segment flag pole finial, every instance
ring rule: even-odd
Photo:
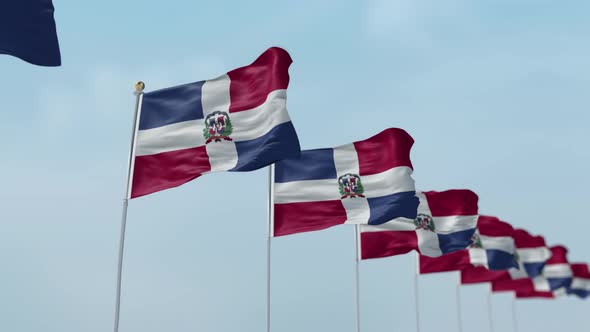
[[[145,87],[145,83],[141,81],[138,81],[135,85],[135,91],[138,93],[143,92],[143,91]]]

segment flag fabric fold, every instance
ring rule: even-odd
[[[508,270],[512,279],[526,278],[527,277],[532,278],[541,275],[547,261],[548,261],[552,254],[551,250],[547,246],[544,237],[540,236],[533,236],[525,230],[518,229],[512,234],[517,248],[517,260],[519,263],[519,269],[514,269]]]
[[[468,266],[460,271],[460,282],[462,285],[482,283],[490,282],[500,280],[506,280],[510,278],[508,270],[489,270],[482,266]]]
[[[557,295],[563,295],[566,293],[572,282],[573,273],[567,258],[568,249],[564,246],[558,245],[550,248],[552,254],[544,266],[541,274],[533,279],[534,286],[536,291],[550,291]]]
[[[501,221],[495,217],[479,215],[477,229],[472,239],[472,243],[468,249],[458,251],[435,258],[422,255],[419,258],[419,269],[421,274],[454,271],[458,271],[473,266],[482,266],[490,270],[506,270],[512,267],[517,267],[515,256],[516,250],[514,240],[512,237],[513,229],[508,223]]]
[[[337,147],[302,151],[300,158],[285,159],[276,163],[274,178],[274,212],[273,237],[318,230],[341,224],[381,224],[399,217],[415,219],[419,202],[415,192],[414,181],[411,176],[413,170],[410,158],[410,151],[414,141],[410,135],[401,129],[390,128],[368,139]]]
[[[449,190],[440,192],[433,191],[416,193],[420,202],[418,208],[417,218],[413,220],[402,218],[395,219],[378,226],[361,225],[360,243],[362,259],[378,258],[404,254],[414,250],[425,256],[436,257],[467,248],[471,244],[471,240],[477,226],[478,212],[478,196],[470,190]]]
[[[568,290],[568,294],[577,296],[584,299],[590,296],[590,271],[587,264],[579,263],[572,263],[571,267],[573,274],[573,279],[571,284]]]
[[[551,256],[546,262],[542,269],[542,273],[538,274],[538,269],[527,272],[538,275],[532,277],[516,278],[508,280],[497,280],[492,282],[492,292],[511,291],[515,293],[517,298],[552,298],[565,295],[567,293],[571,283],[573,274],[570,265],[567,260],[567,249],[562,246],[554,246],[550,248]]]
[[[537,291],[533,289],[527,288],[529,289],[521,290],[516,290],[515,294],[516,298],[520,299],[535,298],[541,298],[552,299],[556,297],[557,296],[554,292],[548,291]]]
[[[13,56],[35,65],[44,66],[61,66],[61,58],[54,16],[54,7],[51,0],[5,0],[0,2],[0,54],[5,54]]]
[[[520,278],[522,279],[506,280],[496,280],[491,282],[492,288],[492,292],[513,292],[517,298],[554,298],[553,292],[549,291],[539,291],[535,290],[533,279],[529,278]]]
[[[518,268],[510,268],[509,270],[491,271],[483,267],[467,267],[461,271],[461,284],[469,284],[495,281],[499,283],[512,281],[512,280],[535,277],[541,274],[546,261],[550,258],[551,254],[550,250],[546,246],[543,236],[534,236],[522,229],[515,229],[512,236],[514,240],[516,248],[516,253],[515,257],[518,264]]]
[[[273,47],[264,52],[250,65],[233,70],[215,79],[177,86],[144,94],[141,105],[133,168],[131,199],[181,185],[207,173],[219,171],[253,171],[282,159],[298,157],[300,153],[299,141],[286,109],[286,94],[289,81],[288,69],[292,61],[288,53],[281,48]]]

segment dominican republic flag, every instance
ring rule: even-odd
[[[470,245],[477,226],[478,212],[478,196],[470,190],[449,190],[440,192],[433,191],[416,193],[420,201],[416,220],[399,218],[377,226],[361,225],[360,246],[362,259],[379,258],[403,254],[414,250],[425,256],[436,257],[449,253],[465,249]]]
[[[410,158],[410,151],[414,141],[411,136],[401,129],[387,129],[368,139],[333,148],[301,151],[301,158],[283,160],[276,163],[274,175],[274,208],[273,237],[318,230],[341,224],[368,224],[377,225],[401,217],[412,219],[416,218],[418,202],[415,192],[414,181],[411,176],[413,170]]]
[[[554,246],[550,248],[551,256],[547,261],[540,274],[531,278],[523,278],[511,280],[500,280],[492,282],[492,291],[496,292],[507,291],[511,291],[515,292],[517,297],[521,298],[534,297],[541,297],[550,298],[565,295],[572,282],[572,278],[573,274],[570,265],[567,260],[567,249],[562,246]]]
[[[554,246],[550,248],[552,254],[550,258],[546,263],[541,274],[533,279],[533,282],[537,291],[550,291],[558,295],[564,295],[572,283],[573,273],[567,258],[567,248],[563,246]]]
[[[549,291],[537,291],[533,288],[528,287],[525,289],[519,289],[515,291],[515,296],[519,299],[540,298],[552,299],[562,295]]]
[[[483,266],[490,270],[506,270],[512,267],[517,267],[515,256],[516,250],[514,240],[512,237],[513,230],[512,226],[505,222],[499,220],[498,218],[489,216],[479,216],[478,220],[477,229],[473,236],[472,243],[468,249],[458,251],[435,258],[422,255],[420,257],[420,274],[454,271],[459,271],[467,267],[476,266]]]
[[[570,264],[573,274],[573,280],[568,291],[568,294],[577,296],[581,298],[587,298],[590,294],[590,271],[587,264],[578,263]]]
[[[253,171],[285,158],[297,158],[301,151],[296,133],[286,109],[286,92],[289,82],[288,69],[292,61],[288,53],[281,48],[273,47],[264,52],[250,65],[233,70],[215,79],[177,86],[144,94],[141,103],[132,177],[132,186],[130,197],[134,198],[182,185],[206,173],[221,171]]]
[[[496,281],[500,282],[505,281],[509,283],[513,280],[532,278],[540,275],[546,262],[551,257],[551,251],[546,247],[545,240],[542,236],[534,236],[522,229],[516,229],[512,235],[515,242],[516,250],[516,259],[519,267],[506,270],[491,271],[482,266],[474,267],[469,267],[461,270],[461,284],[470,284]]]
[[[496,280],[491,282],[493,292],[513,292],[517,298],[555,298],[553,292],[549,291],[537,291],[534,284],[533,279],[529,278],[520,278],[522,279],[506,280]]]
[[[61,59],[54,17],[54,7],[51,0],[0,0],[0,54],[5,54],[17,57],[29,63],[41,66],[61,66]]]

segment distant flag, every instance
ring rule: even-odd
[[[481,266],[470,266],[463,268],[460,272],[460,282],[462,285],[471,284],[484,283],[491,282],[497,280],[505,280],[510,278],[509,270],[489,270],[485,267]],[[518,271],[518,269],[514,268],[509,269]]]
[[[219,171],[253,171],[285,158],[297,158],[300,153],[298,138],[286,109],[286,92],[289,82],[288,69],[292,61],[288,53],[281,48],[273,47],[264,52],[250,65],[233,70],[215,79],[177,86],[144,94],[140,112],[132,180],[131,199],[181,185],[207,173]]]
[[[567,249],[562,246],[554,246],[550,248],[551,256],[546,262],[542,270],[542,273],[532,278],[523,278],[508,280],[500,280],[492,282],[492,292],[512,291],[515,292],[518,298],[537,297],[551,298],[558,296],[565,295],[572,282],[572,270],[567,260]]]
[[[283,160],[275,164],[274,193],[274,236],[278,236],[318,230],[341,224],[368,224],[377,225],[401,217],[414,219],[417,213],[418,199],[415,194],[414,182],[411,176],[413,171],[410,159],[410,150],[414,141],[403,129],[388,129],[368,139],[333,148],[301,151],[301,158]]]
[[[517,298],[554,298],[553,292],[547,291],[539,291],[535,290],[533,279],[529,278],[519,278],[521,279],[505,280],[495,280],[491,282],[492,288],[492,292],[513,292]]]
[[[516,298],[520,299],[529,298],[546,298],[551,299],[556,297],[556,293],[555,295],[554,292],[548,291],[538,291],[533,288],[533,289],[527,288],[529,289],[517,290],[515,293]]]
[[[584,299],[590,296],[590,271],[587,264],[575,263],[570,265],[573,273],[573,279],[568,291],[568,294],[577,296]]]
[[[451,271],[459,271],[467,267],[476,266],[483,266],[490,270],[506,270],[512,267],[517,267],[515,256],[515,245],[512,237],[513,229],[508,223],[501,221],[495,217],[479,215],[477,229],[473,237],[472,243],[468,249],[455,252],[435,258],[422,255],[420,257],[419,268],[421,274]]]
[[[0,3],[0,54],[5,54],[17,57],[29,63],[41,66],[61,66],[61,59],[54,17],[54,8],[51,0],[2,0]]]
[[[546,263],[540,276],[533,278],[533,281],[535,286],[535,290],[540,291],[550,291],[555,294],[562,295],[566,293],[572,282],[573,273],[567,258],[568,249],[563,246],[554,246],[550,248],[552,254],[550,259]]]
[[[461,284],[467,284],[497,281],[499,283],[502,281],[510,282],[517,279],[523,279],[535,277],[541,274],[546,261],[550,258],[551,254],[550,250],[548,249],[542,236],[534,236],[522,229],[516,229],[513,233],[516,248],[518,268],[512,268],[508,270],[491,271],[482,266],[465,268],[461,272]]]
[[[513,235],[517,249],[517,260],[519,264],[519,270],[509,270],[512,279],[515,279],[529,277],[535,277],[541,275],[546,264],[552,255],[551,250],[546,245],[544,237],[540,236],[533,236],[525,230],[517,229]]]
[[[403,254],[414,250],[425,256],[435,257],[467,248],[470,244],[477,226],[478,212],[478,196],[470,190],[449,190],[440,192],[433,191],[416,193],[420,200],[416,219],[399,218],[377,226],[361,226],[360,230],[361,252],[362,259],[378,258]]]
[[[543,286],[539,287],[541,277],[538,277],[532,280],[529,279],[530,283],[523,283],[512,285],[514,289],[517,298],[554,298],[566,295],[574,295],[584,299],[590,296],[590,272],[587,264],[579,263],[569,264],[572,274],[571,282],[568,286],[564,286],[564,284],[569,284],[567,280],[563,283],[556,285],[555,278],[549,289],[542,289]]]

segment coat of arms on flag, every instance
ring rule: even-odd
[[[209,144],[211,141],[220,142],[222,139],[228,141],[232,141],[230,136],[233,131],[233,127],[229,115],[225,112],[216,111],[208,115],[205,120],[205,128],[203,129],[203,133],[206,140],[205,144]]]
[[[519,267],[514,258],[516,250],[514,239],[512,235],[514,231],[513,227],[507,223],[502,221],[495,217],[480,215],[477,222],[477,231],[471,236],[471,244],[467,249],[458,251],[439,257],[434,258],[423,255],[420,256],[420,273],[430,273],[452,271],[458,271],[475,266],[482,266],[489,270],[506,270]]]
[[[416,216],[419,201],[415,194],[414,182],[411,176],[413,171],[410,159],[410,150],[414,142],[411,136],[402,129],[390,128],[368,139],[337,147],[302,151],[300,158],[291,158],[282,160],[275,165],[274,190],[274,215],[273,236],[279,236],[322,229],[341,224],[367,224],[378,225],[399,217],[404,217],[413,220]]]
[[[477,230],[476,230],[471,239],[471,243],[468,248],[483,248],[481,240],[481,238],[479,235]]]
[[[475,267],[461,270],[461,284],[468,284],[486,282],[492,282],[492,289],[494,292],[523,290],[528,288],[533,289],[533,285],[532,278],[540,275],[547,260],[551,254],[545,243],[545,239],[541,236],[534,236],[525,230],[521,229],[516,229],[513,233],[516,249],[514,257],[519,268],[512,268],[502,271],[491,271],[481,267]]]
[[[418,214],[414,222],[416,229],[420,229],[433,232],[435,231],[435,226],[433,218],[431,216],[424,214]]]
[[[383,224],[374,226],[361,225],[360,243],[362,259],[378,258],[403,254],[413,250],[430,257],[436,257],[467,248],[470,244],[477,226],[478,214],[478,197],[473,191],[462,189],[457,189],[438,192],[434,191],[418,192],[419,204],[416,219],[398,218]]]
[[[348,198],[353,198],[360,197],[365,198],[364,194],[364,188],[358,175],[350,173],[343,175],[338,178],[339,190],[340,194],[342,195],[341,199]]]
[[[300,154],[299,141],[286,108],[286,93],[289,83],[288,69],[292,61],[288,53],[280,48],[274,47],[267,50],[250,65],[235,69],[216,78],[145,93],[141,98],[136,145],[134,152],[132,182],[130,198],[134,198],[181,185],[206,173],[221,171],[252,171],[269,165],[285,158],[297,158]]]

